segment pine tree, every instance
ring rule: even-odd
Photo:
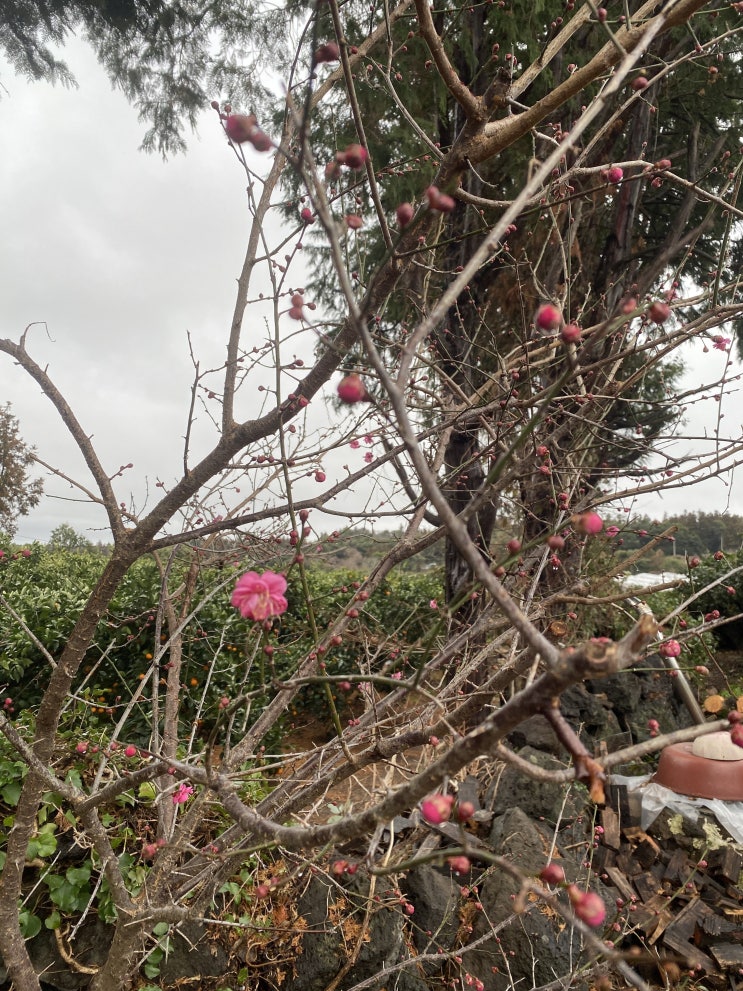
[[[18,517],[26,515],[39,502],[43,487],[41,479],[30,479],[29,470],[34,462],[33,449],[26,445],[20,435],[18,421],[11,411],[10,405],[0,406],[0,531],[11,537],[16,533]]]

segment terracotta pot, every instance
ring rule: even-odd
[[[743,749],[740,750],[740,757],[720,759],[715,759],[694,754],[694,745],[690,742],[669,745],[661,753],[658,769],[652,780],[680,794],[694,797],[716,799],[727,801],[743,801]]]

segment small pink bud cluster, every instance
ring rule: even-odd
[[[658,721],[654,719],[648,719],[647,725],[650,737],[654,738],[658,736],[660,729]]]
[[[258,127],[256,117],[252,114],[248,115],[242,114],[229,114],[224,123],[225,131],[232,142],[239,144],[249,142],[259,151],[268,151],[272,146],[272,140]]]
[[[302,320],[304,316],[303,309],[305,301],[301,293],[297,292],[292,295],[291,300],[291,307],[288,312],[289,318],[296,320]]]
[[[10,697],[6,697],[3,702],[3,709],[5,713],[12,715],[15,711],[13,703],[13,699]]]
[[[421,812],[426,821],[434,825],[438,825],[450,819],[455,805],[455,796],[436,793],[420,803]],[[456,818],[461,823],[466,823],[474,816],[476,810],[474,804],[469,801],[463,801],[456,804]],[[429,742],[434,746],[438,744],[438,738],[431,737]],[[457,858],[450,858],[450,863]],[[469,866],[465,869],[469,871]]]
[[[145,842],[142,846],[141,855],[144,860],[153,860],[159,849],[163,848],[166,844],[165,839],[161,838],[154,842]]]
[[[353,875],[357,873],[358,865],[341,859],[334,861],[331,865],[331,872],[335,875],[339,877],[344,874]]]
[[[446,213],[452,212],[455,207],[455,202],[452,197],[440,191],[437,186],[431,185],[425,191],[425,195],[430,209],[437,212]]]

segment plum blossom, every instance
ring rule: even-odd
[[[576,885],[572,884],[567,887],[568,895],[577,917],[590,926],[595,927],[602,925],[606,917],[606,906],[599,895],[590,891],[582,891]]]
[[[239,578],[231,597],[231,603],[245,618],[260,622],[283,613],[287,610],[288,604],[284,594],[287,586],[287,581],[283,575],[268,570],[260,574],[249,570]]]
[[[446,821],[450,818],[454,801],[454,796],[436,793],[421,802],[420,807],[423,817],[430,823],[434,825],[438,825]]]
[[[194,787],[181,782],[176,790],[172,793],[172,801],[174,805],[182,804],[188,801],[188,799],[194,794]]]
[[[712,338],[714,350],[715,349],[723,351],[727,351],[728,348],[732,340],[721,335],[716,335]]]
[[[603,521],[600,515],[592,510],[583,514],[572,517],[572,521],[578,530],[587,535],[596,535],[603,529]]]
[[[665,657],[672,658],[678,657],[681,653],[681,645],[676,639],[670,639],[660,644],[658,649],[660,654]]]

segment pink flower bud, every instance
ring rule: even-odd
[[[588,925],[594,927],[602,925],[606,917],[606,908],[603,901],[599,895],[590,891],[583,891],[575,885],[569,885],[567,891],[576,916]]]
[[[358,144],[351,144],[345,149],[344,156],[344,164],[348,167],[354,170],[362,169],[369,156],[367,149]]]
[[[681,645],[676,639],[670,639],[660,644],[659,648],[659,652],[662,656],[670,658],[675,658],[679,656],[681,652]]]
[[[563,868],[559,864],[552,862],[544,867],[541,871],[539,877],[545,884],[555,885],[564,883],[565,879],[565,873]]]
[[[437,825],[449,820],[454,802],[454,797],[450,795],[445,795],[437,793],[432,796],[422,801],[420,807],[423,816],[430,824]]]
[[[337,393],[342,402],[352,404],[363,401],[368,400],[369,396],[363,381],[359,375],[355,373],[350,373],[341,380],[337,387]]]
[[[606,170],[606,179],[609,184],[618,184],[623,179],[623,170],[617,165]]]
[[[655,301],[650,305],[648,312],[651,320],[655,323],[659,325],[663,324],[669,317],[671,313],[671,309],[666,303],[659,301]]]
[[[125,749],[124,753],[127,758],[131,758],[137,755],[137,748],[132,745],[128,745]]]
[[[562,327],[561,334],[562,341],[568,344],[577,344],[581,339],[582,332],[579,326],[574,323],[570,323]]]
[[[562,315],[558,308],[551,304],[543,304],[538,309],[534,318],[534,322],[537,328],[543,331],[553,331],[558,329],[562,322]]]
[[[328,42],[318,47],[314,54],[314,61],[317,64],[339,61],[340,57],[340,50],[337,42]]]
[[[463,874],[468,873],[471,869],[471,862],[468,857],[461,855],[463,856],[453,856],[446,859],[450,867],[455,874]]]
[[[574,516],[572,520],[577,529],[588,535],[596,535],[603,529],[603,521],[599,514],[591,511],[578,516]]]
[[[396,215],[399,226],[404,227],[408,225],[412,220],[414,215],[414,210],[411,204],[407,202],[405,202],[398,205],[396,209]]]
[[[235,114],[228,116],[224,124],[225,130],[230,140],[236,143],[243,143],[250,140],[257,126],[257,121],[255,115]]]
[[[441,193],[436,185],[432,185],[425,190],[425,195],[430,209],[439,212],[445,213],[452,212],[455,207],[455,200],[447,194]]]

